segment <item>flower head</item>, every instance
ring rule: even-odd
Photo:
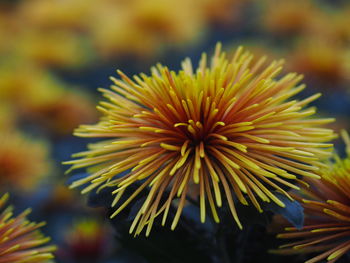
[[[32,111],[28,113],[28,116],[35,120],[40,124],[42,124],[55,134],[62,135],[70,134],[75,127],[82,121],[88,123],[92,123],[97,120],[97,115],[94,109],[94,105],[88,95],[81,92],[67,90],[63,90],[61,94],[59,95],[53,100],[48,103],[43,103],[35,105],[30,109]]]
[[[82,121],[89,123],[95,121],[94,107],[88,95],[73,89],[73,88],[57,78],[46,69],[24,60],[17,61],[12,59],[6,59],[0,63],[0,104],[8,104],[12,106],[14,112],[18,114],[21,118],[37,123],[56,135],[61,135],[70,134],[73,129]],[[17,78],[20,73],[21,78]]]
[[[308,263],[321,261],[325,259],[329,262],[334,262],[350,250],[350,140],[348,134],[344,132],[342,133],[347,145],[347,158],[342,160],[336,155],[334,156],[335,162],[331,164],[326,168],[321,169],[318,174],[321,176],[321,180],[309,179],[310,188],[304,188],[303,195],[304,199],[302,199],[306,218],[304,228],[299,231],[292,227],[286,227],[287,232],[278,235],[279,238],[288,239],[296,239],[296,241],[280,246],[281,249],[273,252],[281,254],[311,253],[320,252],[318,256],[314,257],[307,261]]]
[[[0,132],[0,189],[9,188],[19,189],[23,191],[29,191],[35,189],[39,182],[46,175],[47,175],[52,168],[48,156],[48,144],[42,141],[30,140],[17,131],[9,129]]]
[[[118,70],[121,80],[113,78],[112,90],[100,89],[109,102],[102,102],[98,108],[104,115],[96,125],[84,125],[76,130],[75,135],[85,137],[99,137],[107,139],[90,145],[90,150],[74,155],[81,158],[66,163],[73,164],[72,169],[87,167],[94,167],[91,175],[72,184],[74,187],[91,182],[82,192],[88,192],[95,188],[114,187],[116,196],[112,206],[115,206],[128,188],[132,185],[139,185],[137,189],[115,212],[112,217],[116,216],[123,209],[145,189],[149,188],[148,196],[134,219],[130,231],[139,234],[146,225],[148,234],[156,217],[163,213],[162,225],[164,225],[173,200],[179,198],[175,215],[171,228],[175,228],[185,204],[187,194],[197,189],[201,221],[205,221],[208,203],[215,222],[219,222],[217,210],[222,204],[222,195],[225,196],[237,225],[242,228],[233,200],[237,198],[244,205],[252,204],[261,212],[260,201],[268,202],[272,201],[283,207],[283,203],[273,194],[273,190],[277,190],[289,196],[283,187],[299,188],[290,181],[298,181],[301,176],[316,177],[315,172],[320,164],[318,159],[329,155],[330,144],[324,143],[334,137],[331,130],[317,127],[322,124],[327,123],[332,119],[312,119],[306,118],[315,113],[315,108],[304,108],[307,104],[319,97],[319,93],[301,101],[288,99],[303,89],[305,85],[297,85],[302,77],[292,72],[279,79],[274,79],[281,70],[282,61],[276,61],[265,67],[263,58],[252,64],[253,55],[238,48],[232,59],[227,59],[219,43],[209,65],[206,54],[202,56],[197,70],[193,70],[191,62],[188,58],[182,63],[182,70],[176,73],[161,65],[152,68],[152,76],[141,74],[132,80]]]
[[[57,248],[54,246],[42,246],[50,240],[50,238],[44,236],[38,229],[44,225],[44,222],[38,223],[31,222],[26,218],[31,210],[27,209],[19,215],[13,218],[13,208],[11,207],[4,208],[9,196],[7,193],[0,198],[0,242],[0,262],[5,263],[9,262],[18,263],[39,263],[50,262],[53,257],[52,252]]]
[[[292,51],[288,61],[288,68],[296,71],[305,73],[308,78],[319,84],[318,86],[326,85],[331,83],[334,88],[337,86],[336,84],[344,82],[348,75],[346,68],[346,63],[347,59],[346,54],[346,49],[337,43],[331,43],[327,41],[320,41],[316,38],[301,41],[296,47],[294,51]]]
[[[100,262],[110,251],[111,245],[113,242],[110,230],[107,226],[108,225],[95,218],[80,218],[74,222],[72,227],[68,230],[65,236],[65,247],[60,251],[63,256],[69,261],[74,261],[74,259],[78,259],[85,262],[84,259],[88,262]]]
[[[262,10],[263,17],[262,21],[263,25],[267,31],[279,35],[286,35],[297,34],[307,32],[312,24],[314,18],[320,10],[310,1],[295,0],[279,1],[271,0],[267,1],[266,5],[262,5],[265,10]]]

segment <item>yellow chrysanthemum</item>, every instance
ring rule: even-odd
[[[13,208],[11,207],[4,208],[9,196],[7,193],[0,198],[0,258],[0,263],[44,263],[53,262],[50,260],[54,257],[51,252],[55,251],[57,247],[50,245],[52,246],[43,245],[49,242],[50,238],[44,236],[38,229],[46,224],[44,222],[38,223],[30,222],[26,217],[31,211],[29,208],[16,217],[13,217]]]
[[[139,234],[147,224],[147,236],[156,217],[163,213],[162,225],[164,225],[173,200],[179,198],[177,209],[171,228],[175,228],[179,220],[188,193],[198,191],[201,221],[205,222],[207,202],[216,222],[220,222],[216,209],[222,205],[222,195],[225,195],[233,216],[239,227],[243,228],[235,210],[234,197],[245,205],[252,203],[260,212],[262,210],[258,200],[266,202],[272,201],[283,207],[283,203],[273,194],[273,190],[277,190],[289,196],[283,189],[284,186],[300,189],[289,180],[299,181],[300,176],[318,177],[315,173],[320,165],[319,158],[328,157],[331,144],[323,143],[335,137],[332,130],[317,127],[333,119],[313,119],[307,118],[315,113],[315,108],[305,108],[307,104],[318,98],[320,94],[316,94],[304,100],[288,100],[294,95],[304,89],[304,85],[297,85],[302,77],[293,72],[279,79],[275,78],[281,70],[282,61],[276,61],[268,66],[264,66],[264,58],[252,62],[253,56],[239,47],[231,59],[227,59],[219,43],[209,66],[206,54],[202,56],[198,68],[194,71],[190,60],[186,59],[182,65],[182,70],[176,73],[161,65],[153,68],[151,77],[141,73],[132,80],[118,70],[121,80],[113,78],[112,90],[100,89],[109,102],[102,102],[98,109],[104,114],[100,122],[95,125],[84,125],[76,130],[75,135],[85,137],[99,137],[108,139],[89,146],[89,150],[73,156],[81,158],[66,163],[73,165],[72,169],[87,167],[94,167],[92,174],[86,178],[74,182],[71,187],[76,187],[87,183],[91,183],[83,190],[83,194],[97,188],[114,187],[115,198],[113,204],[115,206],[129,186],[139,183],[139,187],[115,212],[112,217],[119,213],[148,186],[149,193],[133,222],[130,231]],[[125,176],[116,176],[126,171]]]
[[[329,164],[329,167],[321,169],[319,173],[321,180],[309,180],[310,187],[304,189],[303,194],[304,199],[302,200],[306,217],[303,229],[299,231],[292,227],[286,227],[286,233],[278,234],[278,238],[287,239],[296,239],[296,241],[281,246],[279,250],[272,251],[281,254],[293,254],[323,252],[305,262],[309,263],[318,262],[326,259],[329,262],[335,262],[346,253],[350,251],[350,140],[348,135],[344,131],[343,136],[346,140],[348,157],[342,161],[336,154],[334,157],[336,162],[333,164]]]

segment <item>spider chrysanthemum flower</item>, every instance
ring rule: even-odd
[[[31,211],[29,208],[14,218],[13,214],[13,207],[5,207],[9,195],[5,193],[0,199],[0,260],[1,263],[44,263],[52,262],[53,255],[52,252],[55,251],[56,247],[52,245],[44,245],[51,239],[44,236],[38,229],[44,225],[44,222],[38,223],[30,222],[26,217]]]
[[[321,253],[305,262],[309,263],[321,261],[327,259],[328,262],[336,262],[341,256],[350,251],[350,139],[345,131],[343,134],[347,145],[347,151],[348,157],[342,160],[335,154],[335,163],[329,164],[329,168],[322,168],[319,173],[321,180],[309,180],[310,187],[304,190],[302,200],[306,217],[303,229],[299,231],[292,227],[286,227],[287,232],[278,235],[279,238],[288,239],[295,239],[295,241],[281,246],[281,249],[273,252],[281,254],[310,253],[320,252]]]
[[[108,139],[91,145],[89,150],[75,155],[81,158],[66,163],[73,164],[72,169],[87,167],[94,167],[91,175],[72,184],[74,187],[91,182],[82,192],[87,192],[95,188],[114,187],[115,200],[112,205],[115,206],[129,186],[139,184],[137,190],[118,208],[112,216],[116,215],[123,209],[145,189],[149,187],[148,196],[134,219],[130,231],[139,234],[146,225],[148,235],[156,216],[163,214],[162,224],[164,225],[173,200],[179,198],[175,215],[171,228],[175,228],[185,204],[187,194],[196,192],[199,200],[201,221],[204,223],[208,204],[215,221],[219,221],[217,210],[222,204],[222,194],[227,201],[233,216],[239,227],[242,227],[235,208],[234,199],[236,198],[244,205],[252,204],[261,212],[260,201],[268,202],[272,201],[283,207],[283,203],[274,195],[273,190],[277,190],[289,196],[282,187],[299,188],[290,181],[299,180],[299,176],[319,177],[313,173],[319,168],[319,158],[328,156],[330,144],[324,143],[334,137],[331,130],[317,127],[332,119],[312,119],[306,118],[316,112],[314,108],[303,108],[320,95],[318,94],[301,101],[288,99],[303,89],[304,85],[296,86],[302,77],[294,73],[289,74],[279,79],[274,79],[281,70],[282,61],[277,61],[268,66],[264,66],[264,58],[252,63],[253,56],[240,47],[229,61],[218,45],[209,66],[204,53],[195,72],[190,60],[186,58],[179,72],[170,71],[162,65],[152,68],[152,76],[142,74],[131,79],[118,70],[121,80],[112,78],[115,84],[110,90],[100,89],[109,102],[102,102],[98,109],[104,114],[97,125],[84,125],[76,130],[75,135],[85,137],[99,137]],[[122,171],[127,174],[118,176]]]

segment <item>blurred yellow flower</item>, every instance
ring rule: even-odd
[[[347,79],[349,73],[346,69],[346,49],[340,45],[330,42],[315,38],[314,40],[310,38],[300,41],[295,48],[288,56],[288,70],[296,71],[305,74],[310,79],[319,83],[322,85],[332,84],[332,88],[338,83],[340,83]]]
[[[82,121],[90,123],[94,121],[96,116],[93,103],[90,97],[85,93],[80,92],[69,85],[61,81],[45,69],[23,60],[15,61],[9,60],[0,65],[0,102],[11,104],[14,111],[22,118],[27,119],[40,124],[54,134],[62,135],[63,134],[70,134],[74,128]]]
[[[28,31],[18,34],[15,43],[12,47],[15,54],[23,59],[35,62],[35,63],[46,67],[69,68],[77,68],[86,65],[93,57],[91,50],[88,47],[88,43],[86,43],[86,39],[79,37],[72,32],[60,30],[50,31],[51,30],[41,31],[33,28]]]
[[[312,1],[298,0],[286,0],[282,1],[274,0],[270,0],[263,2],[259,2],[262,8],[262,24],[265,29],[269,32],[280,35],[285,35],[296,34],[301,33],[307,30],[311,20],[312,20],[318,10],[313,4]]]
[[[103,0],[77,0],[71,1],[63,0],[34,0],[20,2],[12,9],[7,12],[0,13],[0,33],[3,28],[6,38],[7,48],[22,53],[35,61],[56,66],[83,65],[90,60],[83,58],[93,53],[92,57],[107,59],[115,56],[119,57],[128,54],[145,57],[158,54],[164,46],[180,48],[196,42],[200,39],[213,24],[231,25],[237,22],[241,16],[241,9],[243,4],[251,0],[237,0],[233,1],[223,0],[204,0],[194,1],[180,0],[176,1],[166,0],[150,0],[146,1],[140,0],[119,1]],[[176,12],[168,12],[175,9],[182,11]],[[6,22],[1,26],[1,19]],[[65,42],[60,40],[66,38]],[[81,47],[77,50],[77,45]],[[87,51],[86,47],[91,47]]]
[[[0,184],[2,189],[18,189],[22,191],[32,191],[41,182],[44,177],[52,172],[52,166],[49,157],[48,145],[46,142],[30,139],[15,130],[6,129],[0,131]]]

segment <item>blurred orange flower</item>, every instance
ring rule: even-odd
[[[22,191],[32,191],[43,180],[44,176],[49,175],[52,171],[52,165],[49,156],[48,145],[46,142],[27,138],[25,136],[14,130],[0,130],[0,184],[2,189],[18,189]]]

